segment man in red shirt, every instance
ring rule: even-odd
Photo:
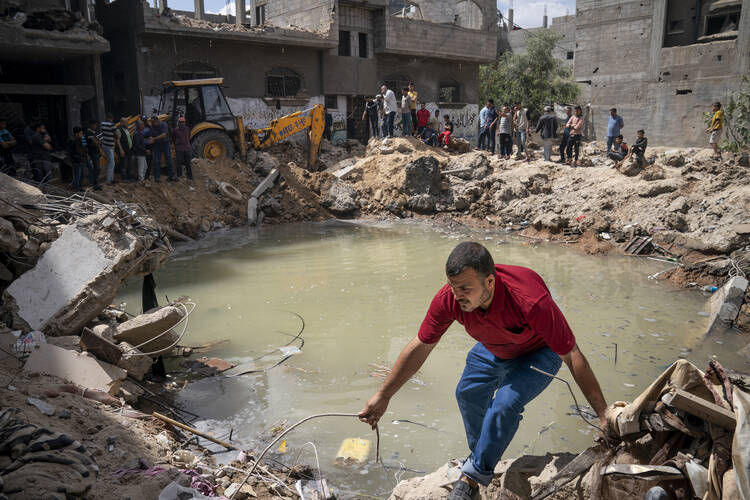
[[[421,107],[416,113],[416,122],[418,135],[421,136],[428,124],[429,120],[431,116],[429,111],[427,110],[424,102],[422,102]]]
[[[486,247],[474,242],[463,242],[453,250],[446,263],[447,284],[440,289],[433,299],[417,336],[402,351],[387,379],[359,414],[361,420],[374,427],[385,412],[391,398],[420,368],[441,337],[454,321],[461,323],[469,335],[478,341],[468,354],[465,368],[456,390],[456,397],[463,420],[471,454],[463,465],[461,478],[454,483],[450,498],[454,500],[469,500],[476,496],[478,484],[488,485],[494,476],[494,468],[516,432],[525,406],[545,389],[552,379],[534,370],[530,365],[555,375],[564,361],[587,399],[601,420],[603,430],[606,426],[607,405],[595,376],[583,354],[576,344],[575,337],[541,277],[530,269],[516,266],[496,265]]]

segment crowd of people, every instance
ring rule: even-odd
[[[38,183],[49,181],[54,175],[56,159],[60,165],[61,177],[69,177],[71,189],[81,191],[85,185],[97,190],[101,188],[100,172],[104,172],[104,184],[109,185],[116,183],[116,178],[124,182],[144,181],[153,177],[154,182],[161,182],[162,169],[166,171],[168,181],[176,181],[183,176],[183,169],[187,179],[193,180],[191,160],[190,128],[186,126],[185,117],[179,117],[175,128],[171,128],[156,115],[150,117],[142,116],[133,123],[125,117],[115,122],[111,113],[107,113],[104,121],[90,120],[86,127],[81,125],[73,127],[71,139],[64,145],[54,145],[44,123],[39,122],[23,128],[23,133],[17,138],[7,129],[7,120],[0,118],[0,171],[11,176],[18,176],[18,158],[22,158],[29,167],[31,177]],[[53,151],[67,151],[66,160],[62,160],[59,155],[53,157]],[[62,171],[69,168],[70,175],[63,175]],[[172,146],[176,157],[173,162]]]
[[[157,116],[142,116],[133,123],[124,117],[115,123],[111,113],[107,113],[104,121],[91,120],[86,127],[77,126],[72,129],[72,138],[66,146],[70,176],[72,189],[81,190],[87,182],[94,189],[100,189],[100,170],[104,170],[104,184],[116,183],[116,177],[125,182],[145,181],[153,176],[154,182],[161,182],[162,169],[166,170],[168,181],[175,181],[184,176],[192,180],[190,130],[182,116],[178,118],[176,127],[172,128]],[[412,83],[401,89],[400,103],[393,90],[383,84],[378,95],[367,99],[362,119],[368,125],[369,137],[394,137],[396,118],[400,112],[401,136],[413,136],[434,147],[450,148],[455,126],[450,116],[436,109],[431,114]],[[492,99],[488,99],[478,115],[479,129],[477,149],[495,153],[496,145],[501,158],[510,159],[516,146],[515,159],[532,160],[526,142],[531,132],[531,113],[519,102],[498,108]],[[55,152],[63,148],[55,146],[43,122],[24,126],[17,139],[8,129],[6,120],[0,117],[0,172],[17,176],[17,157],[25,158],[34,182],[49,181],[54,174]],[[553,107],[546,106],[534,129],[541,137],[545,161],[552,161],[553,146],[559,136],[559,163],[579,166],[581,142],[584,132],[585,120],[581,106],[566,106],[564,120],[558,119]],[[634,156],[641,167],[647,163],[645,155],[648,144],[644,129],[638,130],[632,147],[625,141],[622,132],[626,124],[615,108],[611,108],[608,118],[605,156],[618,164]],[[718,146],[724,127],[724,112],[719,101],[712,104],[711,122],[706,132],[716,157],[721,157]],[[330,128],[326,122],[329,139]]]
[[[362,120],[367,124],[369,137],[394,137],[396,117],[401,114],[401,135],[418,137],[429,145],[448,148],[454,132],[454,125],[449,116],[436,109],[432,115],[426,108],[425,102],[419,100],[413,83],[409,83],[408,87],[402,87],[400,103],[394,91],[383,84],[378,95],[367,98]],[[497,108],[493,99],[489,99],[479,113],[479,129],[477,149],[488,151],[494,154],[497,146],[501,158],[510,159],[516,146],[515,159],[532,160],[526,144],[531,131],[531,113],[519,102]],[[535,132],[541,136],[545,161],[551,161],[554,143],[559,138],[559,163],[579,166],[581,143],[584,134],[585,120],[581,106],[565,106],[566,119],[559,120],[552,106],[546,106],[536,125]],[[633,145],[629,147],[621,132],[624,127],[624,121],[615,108],[611,108],[608,119],[605,156],[619,164],[634,156],[640,165],[648,163],[645,156],[648,140],[643,129],[637,130]],[[719,102],[712,104],[712,117],[710,127],[705,131],[710,134],[709,142],[716,156],[720,157],[718,146],[724,124],[724,113]]]

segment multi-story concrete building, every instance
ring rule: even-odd
[[[589,110],[591,138],[601,139],[606,136],[607,120],[610,108],[616,107],[626,123],[624,135],[633,138],[637,129],[644,128],[652,144],[683,146],[705,145],[708,139],[703,115],[714,101],[726,102],[731,94],[738,89],[741,79],[750,73],[750,0],[578,0],[575,17],[574,54],[574,77],[581,86],[583,100],[591,104]],[[523,45],[516,40],[516,48],[522,51]],[[509,37],[512,42],[518,35],[514,33]]]
[[[88,118],[103,116],[104,101],[100,55],[109,51],[109,43],[101,35],[92,3],[86,0],[17,0],[13,2],[0,1],[0,107],[0,117],[5,118],[13,131],[38,121],[46,123],[54,144],[62,145],[71,133],[71,127]]]
[[[361,120],[366,96],[374,96],[383,81],[400,94],[400,88],[412,81],[430,110],[438,106],[454,118],[459,135],[473,139],[476,132],[479,64],[495,60],[497,19],[494,0],[236,0],[229,12],[221,15],[204,13],[203,0],[196,0],[193,12],[169,10],[164,0],[155,5],[139,0],[99,1],[97,13],[113,50],[103,58],[108,106],[119,114],[134,113],[140,108],[149,113],[157,102],[163,80],[223,76],[230,107],[253,126],[265,125],[275,117],[318,103],[325,103],[334,117],[334,130],[338,138],[367,136]]]

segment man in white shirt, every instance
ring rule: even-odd
[[[520,159],[522,150],[525,154],[528,163],[530,159],[526,144],[530,126],[528,118],[528,110],[522,107],[521,102],[516,102],[514,106],[513,127],[517,148],[516,159]]]
[[[393,91],[387,88],[385,84],[381,88],[381,93],[384,97],[384,106],[387,137],[393,137],[394,122],[396,113],[399,108],[397,100]]]

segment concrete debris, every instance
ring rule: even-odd
[[[117,342],[127,342],[134,346],[138,346],[142,352],[155,356],[169,351],[179,336],[172,329],[183,319],[184,313],[182,309],[173,305],[169,305],[145,313],[118,325],[115,330],[114,337]]]
[[[148,219],[125,207],[110,207],[101,209],[66,226],[59,238],[53,242],[34,267],[17,278],[5,291],[3,297],[3,308],[13,316],[19,327],[31,327],[52,336],[78,333],[113,300],[122,282],[132,276],[149,273],[161,266],[171,251],[169,242]],[[102,229],[101,224],[105,218],[118,216],[119,222],[110,226],[109,230]]]
[[[41,373],[56,376],[82,387],[100,390],[111,395],[117,394],[122,380],[127,376],[127,372],[120,368],[98,360],[87,353],[80,353],[44,343],[33,350],[22,370],[27,373]]]
[[[333,183],[321,199],[321,204],[335,214],[342,215],[350,214],[359,208],[356,198],[356,191],[351,185],[338,181]]]
[[[138,380],[142,380],[152,367],[153,359],[149,356],[145,355],[139,350],[127,342],[122,342],[117,345],[122,354],[116,365],[126,370],[128,375]]]
[[[111,364],[118,365],[122,357],[122,352],[112,340],[104,337],[101,333],[104,329],[111,331],[110,328],[104,325],[99,325],[93,329],[84,328],[80,338],[80,345],[83,350],[90,352],[98,358]]]
[[[43,203],[47,200],[44,194],[37,188],[18,180],[3,173],[0,173],[0,197],[4,202],[0,204],[0,216],[4,217],[9,216],[16,216],[21,217],[36,213],[33,209],[34,206]]]
[[[32,397],[27,398],[27,403],[35,407],[43,414],[49,416],[53,416],[55,413],[55,407],[44,401],[40,399]]]
[[[716,335],[725,332],[732,324],[737,319],[744,300],[745,293],[748,288],[748,280],[740,276],[734,276],[710,297],[710,315],[706,335]]]

